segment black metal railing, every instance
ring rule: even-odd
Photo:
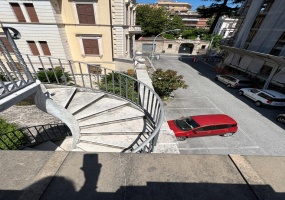
[[[62,140],[68,136],[72,135],[70,130],[69,129],[66,125],[62,123],[57,123],[59,124],[50,124],[27,127],[19,129],[4,133],[0,133],[0,149],[3,150],[13,150],[22,149],[26,147],[32,147],[39,144],[43,143],[47,141],[53,141]]]

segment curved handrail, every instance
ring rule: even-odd
[[[78,62],[55,58],[52,57],[24,55],[23,57],[29,70],[34,77],[44,83],[48,83],[69,85],[73,85],[85,88],[89,88],[94,90],[98,90],[115,95],[128,101],[138,107],[142,109],[145,114],[147,125],[146,132],[141,134],[141,138],[126,150],[128,151],[133,152],[152,152],[154,147],[156,144],[159,132],[163,122],[164,110],[162,101],[152,88],[151,88],[142,82],[130,76],[123,72],[119,72],[114,70],[97,65],[82,62]]]

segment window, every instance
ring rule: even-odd
[[[30,48],[33,55],[40,55],[40,54],[37,47],[35,42],[33,41],[27,41],[28,44]]]
[[[168,48],[171,49],[173,45],[172,44],[168,44]]]
[[[206,47],[206,45],[202,45],[201,49],[205,49]]]
[[[12,47],[8,41],[9,40],[5,37],[0,37],[1,40],[8,51],[9,52],[14,52]],[[2,52],[3,51],[1,47],[0,48],[0,52]]]
[[[261,92],[262,93],[260,93],[257,95],[268,100],[269,99],[271,99],[271,97],[266,94]]]
[[[101,74],[102,70],[100,67],[100,65],[88,65],[90,74]]]
[[[83,46],[84,50],[84,52],[87,56],[87,54],[99,55],[99,50],[98,39],[82,39]]]
[[[44,55],[51,55],[48,45],[46,41],[39,41],[39,43],[43,52]]]
[[[11,6],[18,20],[18,22],[26,22],[26,21],[20,6],[18,3],[10,3]]]
[[[81,24],[95,24],[95,20],[93,4],[76,4],[76,6],[79,22]]]
[[[37,15],[37,14],[34,7],[32,3],[24,3],[25,6],[28,14],[30,18],[31,22],[39,22]]]

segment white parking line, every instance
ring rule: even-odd
[[[179,150],[222,150],[231,149],[233,148],[223,147],[212,147],[208,148],[208,147],[206,148],[179,148]],[[248,146],[246,147],[238,147],[234,149],[260,149],[260,147],[258,146]]]

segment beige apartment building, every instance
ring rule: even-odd
[[[36,59],[36,56],[43,56],[59,58],[63,60],[76,61],[118,70],[125,70],[132,67],[132,59],[134,54],[135,34],[141,32],[140,27],[135,26],[135,16],[136,0],[108,0],[101,1],[79,0],[44,0],[40,1],[22,0],[9,0],[7,1],[0,1],[0,19],[2,27],[12,27],[18,30],[21,34],[21,39],[15,41],[21,53],[31,55]],[[0,35],[5,44],[4,34]],[[35,67],[40,69],[40,65]],[[34,64],[37,61],[33,60]]]
[[[155,7],[163,7],[167,10],[171,12],[173,15],[177,15],[181,17],[184,24],[186,28],[205,28],[209,26],[207,24],[208,18],[201,18],[197,11],[191,10],[192,6],[190,3],[184,2],[178,2],[169,0],[165,1],[166,0],[159,0],[155,5]]]

